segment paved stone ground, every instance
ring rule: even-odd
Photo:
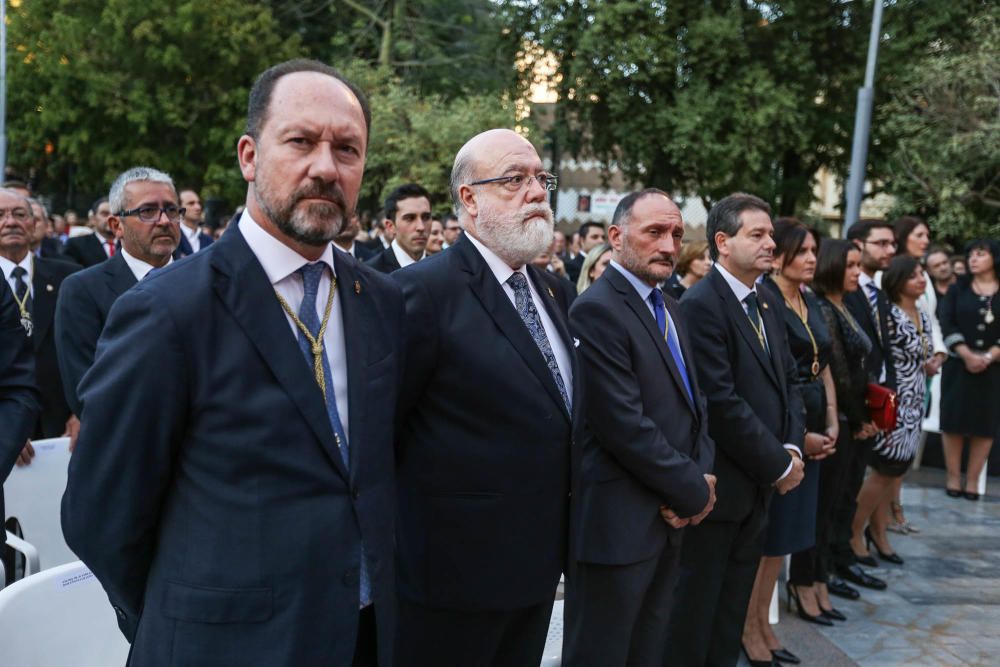
[[[836,606],[850,619],[831,628],[817,628],[783,612],[776,631],[788,648],[802,657],[805,665],[881,667],[909,665],[947,666],[958,665],[1000,666],[1000,497],[987,496],[978,502],[949,498],[943,493],[944,475],[940,470],[922,469],[909,475],[904,486],[903,502],[909,521],[922,530],[919,534],[906,536],[891,534],[892,547],[906,560],[902,567],[883,563],[872,572],[890,584],[884,593],[865,590],[858,602],[834,598]],[[994,492],[999,482],[993,478]]]

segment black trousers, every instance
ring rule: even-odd
[[[857,506],[856,500],[864,480],[866,468],[874,440],[857,441],[852,439],[850,449],[851,455],[847,463],[843,491],[839,496],[833,510],[833,518],[832,533],[829,550],[831,564],[835,567],[848,567],[857,563],[849,541],[852,535],[852,525]]]
[[[554,588],[547,602],[518,610],[477,611],[452,609],[434,609],[401,599],[399,603],[398,627],[395,651],[396,667],[535,667],[540,664],[547,636],[555,592]]]
[[[668,622],[677,581],[681,536],[676,535],[676,544],[667,543],[662,551],[652,558],[628,565],[606,565],[577,562],[567,582],[566,587],[563,663],[566,667],[662,667],[664,650],[663,631]]]
[[[826,583],[831,569],[829,548],[833,537],[835,508],[845,492],[852,455],[851,449],[854,445],[846,420],[841,419],[836,454],[823,460],[819,468],[819,489],[817,503],[816,532],[816,544],[811,548],[791,555],[789,573],[789,581],[796,586],[809,586],[816,582]]]
[[[762,553],[766,510],[763,499],[758,497],[755,508],[744,520],[736,522],[706,521],[698,526],[686,528],[681,553],[680,575],[668,632],[663,665],[667,667],[732,667],[739,660],[742,632],[754,581]]]
[[[377,638],[374,606],[370,605],[360,611],[355,653],[352,663],[352,667],[377,667],[378,663],[377,654]]]

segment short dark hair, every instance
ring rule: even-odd
[[[738,192],[730,195],[722,199],[713,206],[709,212],[706,224],[706,235],[709,246],[710,255],[713,261],[718,259],[718,250],[715,239],[716,233],[721,232],[728,236],[735,236],[742,226],[741,214],[749,210],[759,210],[771,216],[771,208],[765,201],[755,195]]]
[[[421,186],[414,183],[408,183],[397,187],[389,193],[384,202],[384,218],[390,220],[395,221],[395,217],[398,209],[398,203],[403,200],[422,197],[427,198],[430,202],[430,194]]]
[[[889,300],[894,303],[898,302],[904,285],[913,273],[920,265],[917,259],[907,254],[896,255],[890,262],[889,265],[882,275],[881,286]]]
[[[102,203],[109,202],[108,197],[102,196],[95,200],[91,206],[90,211],[91,212],[96,215],[99,207]]]
[[[854,242],[840,239],[825,239],[819,249],[817,259],[817,266],[811,286],[816,293],[821,295],[842,293],[847,266],[847,255],[852,251],[860,252]]]
[[[666,192],[656,188],[647,188],[647,189],[632,192],[624,196],[619,202],[613,214],[611,222],[612,226],[622,227],[627,222],[636,203],[647,196],[657,194],[669,198]],[[600,223],[592,222],[587,222],[580,226],[579,231],[581,239],[585,237],[587,227],[596,225],[605,228]]]
[[[893,229],[898,252],[906,252],[906,242],[911,233],[918,227],[922,225],[927,228],[929,233],[929,226],[923,219],[913,216],[904,216],[897,219],[893,224]]]
[[[370,136],[371,113],[368,101],[361,89],[345,77],[336,69],[317,60],[299,58],[286,61],[273,66],[261,73],[254,82],[249,95],[245,133],[257,140],[268,118],[269,103],[275,86],[280,79],[287,75],[300,72],[315,72],[329,76],[346,85],[358,101],[362,109],[366,126],[366,137]]]
[[[874,219],[861,219],[851,226],[847,234],[848,240],[854,240],[867,241],[874,229],[887,229],[895,233],[893,225],[887,221]]]
[[[927,255],[928,259],[932,255],[938,253],[942,253],[950,258],[953,253],[953,249],[949,246],[944,244],[934,244],[929,247]]]
[[[454,213],[450,211],[441,216],[442,224],[446,226],[449,221],[458,221],[458,216]]]
[[[589,229],[593,227],[600,228],[603,232],[605,229],[604,224],[599,222],[593,221],[589,221],[581,224],[578,231],[581,239],[586,238]]]
[[[984,250],[991,254],[993,261],[993,267],[994,277],[1000,279],[1000,241],[986,238],[980,238],[971,240],[966,246],[964,260],[968,268],[968,258],[973,250]]]

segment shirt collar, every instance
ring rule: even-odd
[[[645,283],[631,272],[618,263],[616,260],[612,259],[610,263],[617,271],[623,275],[636,291],[643,301],[648,301],[650,295],[655,288]]]
[[[277,284],[311,261],[299,254],[262,228],[251,216],[249,209],[246,209],[241,216],[238,225],[240,231],[253,253],[259,261],[272,285]],[[327,243],[323,253],[319,260],[326,263],[335,277],[336,274],[333,259],[332,243]]]
[[[9,281],[11,279],[12,273],[15,267],[19,266],[25,269],[27,273],[25,279],[26,283],[30,284],[33,278],[33,271],[32,252],[29,251],[22,260],[22,261],[16,264],[12,261],[4,257],[0,256],[0,270],[2,270],[4,278]]]
[[[119,251],[123,258],[135,277],[137,281],[142,281],[154,267],[146,262],[133,256],[125,249],[123,244]],[[171,256],[165,266],[173,262],[173,257]]]
[[[466,234],[467,237],[474,246],[480,253],[497,280],[501,285],[506,284],[510,277],[516,272],[523,274],[525,278],[529,278],[525,265],[516,270],[511,268],[506,262],[474,236],[471,234]]]
[[[718,270],[727,283],[739,302],[743,302],[749,294],[756,293],[756,288],[757,285],[756,280],[753,287],[748,287],[733,275],[723,266],[721,262],[716,262],[714,265]]]
[[[401,268],[403,268],[415,263],[418,260],[413,260],[401,247],[396,239],[394,239],[390,246]],[[427,256],[424,255],[420,258],[422,259]]]
[[[867,289],[870,284],[874,285],[876,282],[875,278],[871,277],[866,273],[862,271],[859,276],[859,285],[864,288]]]
[[[200,234],[200,229],[197,227],[193,229],[193,230],[183,223],[181,223],[181,229],[190,242],[198,238]]]

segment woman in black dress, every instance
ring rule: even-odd
[[[993,240],[979,240],[971,243],[967,249],[969,275],[960,277],[950,288],[939,307],[938,314],[950,356],[944,365],[941,384],[941,426],[947,472],[946,490],[949,496],[977,500],[979,496],[977,484],[1000,424],[1000,301],[997,296],[1000,243]],[[961,486],[961,456],[964,437],[971,438],[966,483]]]
[[[744,632],[744,642],[748,655],[761,655],[761,640],[777,659],[794,662],[772,632],[768,617],[771,594],[786,555],[806,551],[815,546],[820,461],[834,453],[838,434],[836,402],[832,378],[828,367],[830,340],[816,300],[804,287],[812,281],[816,267],[817,239],[809,229],[795,219],[781,218],[774,222],[775,259],[773,277],[762,281],[761,288],[770,291],[785,304],[779,314],[785,325],[788,342],[797,367],[796,388],[801,394],[806,414],[806,433],[804,441],[805,477],[798,487],[784,495],[773,495],[769,509],[763,554],[751,597]],[[805,580],[789,581],[787,589],[790,598],[798,601],[798,615],[805,620],[826,625],[832,625],[815,603],[814,576],[810,571]],[[796,587],[807,590],[812,603],[802,602]]]

